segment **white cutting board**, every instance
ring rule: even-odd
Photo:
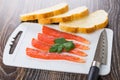
[[[31,44],[31,39],[33,38],[37,38],[37,34],[41,32],[42,26],[42,25],[35,23],[23,23],[19,25],[11,35],[9,38],[4,50],[3,59],[3,63],[10,66],[22,67],[29,68],[39,69],[48,70],[58,71],[67,72],[75,73],[88,74],[92,61],[93,60],[96,48],[99,37],[100,34],[103,29],[102,29],[90,34],[77,34],[89,40],[92,43],[89,45],[90,49],[91,50],[84,51],[89,55],[86,57],[81,57],[84,58],[86,61],[86,63],[77,63],[68,61],[60,60],[47,60],[31,58],[32,57],[27,56],[25,51],[26,47],[32,47]],[[112,43],[113,37],[113,31],[109,29],[106,28],[108,40],[108,52],[107,65],[102,65],[100,71],[100,75],[106,75],[110,72],[111,60]],[[14,39],[13,39],[19,31],[23,31],[23,32],[15,49],[13,53],[14,54],[9,54],[10,45]],[[54,28],[58,29],[58,25],[48,25],[51,26],[53,28]]]

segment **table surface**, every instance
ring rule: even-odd
[[[88,7],[90,11],[91,12],[92,12],[99,9],[103,9],[109,13],[109,23],[107,27],[113,30],[114,34],[113,44],[112,53],[112,57],[111,70],[110,74],[109,74],[105,76],[100,76],[98,80],[120,80],[120,42],[120,0],[73,0],[75,1],[71,0],[0,0],[0,80],[86,80],[86,75],[82,74],[77,74],[61,72],[50,71],[44,70],[30,69],[14,67],[7,66],[2,63],[2,61],[3,51],[8,38],[10,35],[19,24],[21,23],[19,19],[19,15],[25,13],[29,12],[43,8],[48,7],[61,2],[65,2],[69,4],[70,9],[80,6],[84,5]]]

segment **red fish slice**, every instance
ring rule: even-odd
[[[39,40],[52,45],[54,44],[54,39],[55,41],[56,37],[50,36],[46,34],[38,33],[38,40]],[[74,43],[76,48],[78,48],[84,50],[89,50],[89,47],[81,44],[75,43]]]
[[[28,48],[26,48],[26,54],[31,57],[36,58],[44,59],[49,60],[65,60],[75,62],[81,63],[85,63],[85,60],[78,57],[68,55],[58,54],[52,53],[48,53],[42,52],[36,49]]]
[[[56,37],[50,36],[46,34],[40,33],[38,33],[38,40],[43,41],[49,44],[54,44],[54,39],[55,41]]]
[[[86,57],[84,56],[89,56],[87,54],[75,48],[76,49],[70,50],[70,53],[81,56]]]
[[[50,48],[51,47],[41,41],[39,41],[33,38],[32,41],[32,46],[46,52],[48,52]]]
[[[41,50],[45,52],[48,52],[50,48],[52,45],[48,45],[47,43],[43,43],[42,41],[37,40],[33,38],[32,41],[32,46]],[[87,54],[75,48],[73,49],[68,53],[74,54],[80,56],[87,56]]]
[[[58,37],[58,38],[61,37],[68,39],[76,40],[77,41],[82,42],[86,44],[90,44],[90,42],[84,38],[79,36],[74,35],[69,33],[61,32],[57,30],[50,28],[46,26],[43,26],[42,31],[43,33],[51,36]]]

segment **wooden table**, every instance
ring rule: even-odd
[[[4,48],[8,38],[15,28],[20,24],[19,15],[25,13],[50,6],[61,2],[67,2],[70,6],[71,9],[76,7],[84,5],[88,7],[90,11],[91,12],[92,12],[99,9],[103,9],[109,13],[109,23],[108,28],[112,29],[114,33],[113,47],[112,54],[112,58],[111,71],[109,75],[105,76],[101,76],[100,75],[99,80],[120,80],[120,0],[0,0],[0,80],[86,80],[86,75],[80,74],[66,73],[62,72],[58,72],[43,70],[30,69],[14,67],[7,66],[2,63],[2,57]]]

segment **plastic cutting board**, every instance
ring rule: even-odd
[[[97,44],[100,34],[103,29],[97,31],[90,34],[81,34],[79,33],[75,35],[79,35],[89,40],[92,43],[89,45],[90,49],[90,50],[85,51],[88,55],[87,57],[83,57],[86,61],[86,63],[77,63],[68,61],[60,60],[47,60],[31,58],[32,57],[27,56],[25,51],[26,47],[31,47],[31,39],[33,38],[37,38],[37,34],[41,32],[42,28],[42,25],[35,23],[22,23],[16,28],[9,38],[4,50],[3,61],[4,64],[11,66],[21,67],[37,69],[49,70],[56,71],[66,72],[75,73],[88,74],[92,61],[94,57]],[[113,31],[109,29],[106,28],[108,40],[108,52],[107,65],[102,65],[100,71],[100,75],[106,75],[110,72],[111,60],[112,43],[113,37]],[[22,31],[22,33],[16,46],[13,52],[13,54],[9,54],[11,45],[13,44],[14,38],[18,35],[16,34],[20,34],[21,33]],[[58,25],[47,25],[53,28],[58,29]]]

